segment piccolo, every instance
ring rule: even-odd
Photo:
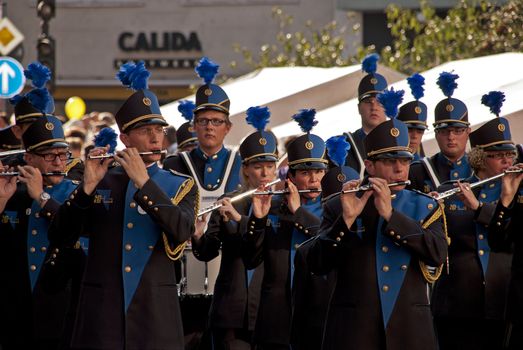
[[[216,203],[199,211],[197,216],[199,217],[205,214],[213,211],[223,206],[221,203]],[[247,191],[231,198],[229,201],[234,202],[254,194],[257,190],[258,189],[254,189]],[[276,184],[281,181],[281,179],[277,179],[268,183],[266,186],[271,186]]]
[[[325,201],[331,198],[342,194],[353,193],[368,191],[373,189],[373,185],[371,183],[364,185],[351,189],[333,193],[330,195],[324,198],[323,201]],[[405,180],[407,181],[392,182],[387,185],[390,189],[390,187],[401,186],[406,186],[411,184],[411,180]]]
[[[258,191],[253,193],[253,195],[286,195],[290,193],[288,190],[269,190],[267,191]],[[298,193],[302,194],[305,193],[320,193],[323,191],[320,189],[306,189],[302,190],[298,190]]]
[[[91,156],[90,154],[88,157],[88,159],[100,159],[113,158],[115,155],[115,153],[107,153],[107,154]],[[162,154],[166,154],[167,152],[167,150],[158,150],[156,151],[141,152],[138,154],[142,156],[147,155]]]
[[[42,176],[65,176],[68,174],[65,172],[46,172],[48,173],[43,173]],[[0,176],[17,176],[21,174],[18,172],[0,172]]]
[[[523,173],[523,168],[518,168],[520,169],[509,170],[505,170],[505,171],[501,173],[485,179],[478,181],[474,183],[470,184],[470,189],[477,187],[500,178],[510,173]],[[450,197],[461,192],[461,189],[458,187],[456,187],[437,194],[435,197],[436,200],[442,200]]]
[[[24,149],[15,149],[17,150],[12,150],[0,152],[0,157],[3,157],[13,155],[21,154],[26,153],[26,150]]]

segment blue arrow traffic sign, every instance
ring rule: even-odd
[[[0,98],[7,99],[12,97],[16,95],[21,92],[24,86],[25,82],[24,69],[22,65],[16,60],[10,57],[0,57]]]

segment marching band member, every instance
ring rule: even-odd
[[[469,178],[453,184],[461,189],[460,193],[445,200],[445,209],[451,245],[449,247],[449,273],[443,273],[433,291],[433,312],[441,350],[450,349],[502,349],[505,325],[504,321],[511,260],[511,254],[507,252],[491,252],[487,239],[487,227],[492,218],[496,204],[501,194],[501,178],[471,189],[469,184],[500,174],[512,166],[517,154],[511,135],[508,121],[498,116],[505,96],[500,92],[492,92],[482,97],[482,102],[486,103],[498,117],[486,123],[470,134],[471,151],[467,155],[474,174]],[[437,191],[443,191],[453,187],[449,185],[443,185]]]
[[[419,161],[424,155],[422,144],[422,138],[424,133],[428,128],[426,120],[427,120],[427,106],[422,102],[418,100],[424,96],[424,90],[423,86],[425,81],[424,77],[417,73],[415,73],[407,79],[412,95],[416,99],[405,104],[400,107],[397,119],[402,121],[407,125],[409,133],[409,147],[413,155],[413,161]]]
[[[20,94],[15,96],[9,100],[10,104],[14,106],[15,123],[12,127],[12,132],[17,139],[22,140],[22,135],[34,121],[43,116],[43,112],[50,115],[54,112],[54,100],[45,86],[47,82],[51,77],[51,73],[49,69],[38,62],[32,62],[24,72],[24,76],[31,81],[32,90],[25,94]],[[20,154],[1,158],[4,165],[14,166],[21,165],[25,165],[24,157]],[[45,105],[40,106],[39,101],[40,97],[44,97],[43,101],[46,101]]]
[[[195,233],[192,238],[193,252],[198,259],[204,261],[209,261],[218,255],[221,247],[222,253],[220,269],[215,285],[209,320],[212,336],[213,349],[253,349],[252,338],[260,296],[261,281],[263,277],[263,264],[252,270],[246,268],[242,259],[242,234],[246,229],[251,209],[251,196],[232,202],[230,198],[243,192],[237,191],[226,195],[218,201],[222,206],[212,213],[207,230],[203,233],[205,220],[197,221]],[[247,136],[241,144],[239,149],[242,160],[242,175],[245,180],[244,189],[255,189],[276,179],[276,164],[278,160],[277,147],[277,140],[273,134],[264,130],[269,120],[270,113],[267,107],[252,107],[247,110],[247,123],[255,127],[257,131]]]
[[[362,70],[367,73],[361,80],[358,87],[358,109],[361,119],[362,127],[354,132],[348,132],[344,133],[350,145],[350,151],[345,164],[356,170],[363,176],[365,170],[364,161],[364,153],[363,141],[366,135],[378,125],[385,121],[386,117],[383,108],[376,98],[378,94],[387,88],[387,82],[384,76],[376,72],[379,55],[374,53],[366,56],[362,62]]]
[[[319,237],[309,251],[308,260],[311,270],[319,274],[325,274],[333,270],[337,273],[337,281],[329,305],[323,340],[322,349],[431,349],[437,349],[436,337],[434,332],[427,291],[427,282],[432,280],[426,265],[437,266],[442,265],[447,253],[447,244],[442,217],[444,212],[434,199],[404,189],[402,185],[390,188],[387,184],[407,180],[412,155],[409,148],[408,129],[404,123],[395,119],[403,91],[391,90],[377,96],[391,119],[374,128],[365,139],[366,160],[365,165],[370,177],[364,181],[373,187],[359,196],[354,193],[342,194],[325,202]],[[358,189],[359,181],[350,181],[343,185],[344,190]]]
[[[200,60],[195,70],[204,81],[204,85],[200,86],[196,93],[196,106],[194,110],[193,127],[197,137],[198,146],[189,152],[182,152],[165,159],[163,169],[173,169],[180,173],[193,177],[199,189],[199,199],[200,207],[205,208],[217,201],[223,194],[237,190],[241,188],[240,174],[241,158],[237,151],[228,149],[224,145],[224,139],[233,126],[229,118],[230,101],[225,91],[219,86],[212,82],[219,69],[218,65],[205,57]],[[197,348],[199,343],[206,341],[203,332],[207,325],[206,316],[209,310],[210,301],[207,297],[206,300],[196,299],[192,300],[188,299],[182,301],[182,313],[188,349]]]
[[[12,128],[13,132],[17,138],[22,139],[22,135],[32,123],[42,116],[42,109],[44,109],[46,114],[53,114],[55,107],[54,100],[45,86],[47,82],[51,79],[51,70],[39,62],[32,62],[24,72],[25,77],[31,81],[33,89],[25,95],[21,94],[14,97],[9,100],[12,105],[14,105],[15,124]],[[68,159],[65,171],[67,174],[67,178],[74,180],[80,180],[83,173],[83,164],[79,158],[74,159]],[[4,164],[8,164],[12,166],[24,164],[23,155],[15,155],[3,160]],[[46,101],[46,106],[37,106],[42,103],[41,101]]]
[[[26,151],[24,155],[24,165],[17,168],[18,176],[0,176],[0,278],[4,281],[0,285],[0,346],[3,350],[14,349],[57,349],[64,336],[63,330],[66,313],[71,311],[69,302],[71,290],[59,281],[52,279],[46,268],[56,268],[51,266],[44,267],[44,263],[58,252],[50,246],[47,237],[48,226],[61,205],[77,185],[63,176],[69,154],[68,145],[65,140],[61,122],[53,116],[47,115],[40,110],[38,119],[29,125],[22,136]]]
[[[320,195],[321,180],[325,173],[328,161],[324,158],[325,148],[324,141],[318,136],[309,132],[317,122],[314,119],[315,113],[314,109],[305,109],[293,116],[305,134],[292,141],[288,147],[288,158],[289,170],[286,181],[288,194],[272,198],[272,195],[254,195],[252,201],[252,212],[244,235],[245,245],[245,260],[247,268],[253,268],[263,263],[264,271],[258,314],[254,334],[254,340],[258,349],[289,349],[290,345],[291,310],[291,291],[294,269],[293,265],[296,248],[309,237],[314,236],[318,229],[322,209]],[[299,194],[298,190],[308,190],[312,192]]]
[[[240,176],[241,159],[237,152],[225,148],[223,142],[225,137],[231,129],[232,124],[229,118],[229,110],[230,102],[228,96],[222,88],[212,82],[219,68],[215,63],[204,57],[196,68],[197,73],[204,79],[205,84],[198,89],[196,95],[196,106],[194,110],[193,126],[198,140],[198,147],[189,152],[183,152],[168,158],[164,161],[164,169],[173,169],[179,172],[193,177],[200,188],[201,206],[205,207],[215,202],[223,193],[234,191],[241,187]]]
[[[303,243],[297,248],[294,260],[294,275],[292,293],[292,319],[291,338],[292,350],[316,350],[321,349],[321,345],[328,304],[335,282],[335,274],[331,273],[326,276],[320,276],[312,273],[307,263],[307,258],[309,250],[318,236],[314,236]],[[359,174],[353,169],[344,165],[350,146],[343,135],[329,138],[325,143],[330,161],[337,166],[329,169],[321,181],[322,195],[322,201],[337,192],[341,191],[343,183],[350,180],[359,179]]]
[[[194,231],[195,209],[197,189],[192,178],[158,168],[161,153],[139,156],[139,152],[160,151],[164,135],[163,128],[167,124],[161,115],[157,97],[146,87],[149,74],[141,61],[136,64],[130,62],[121,66],[118,77],[124,85],[135,90],[115,115],[120,133],[120,139],[127,148],[106,159],[87,159],[83,181],[67,199],[61,216],[54,223],[48,234],[51,241],[61,242],[74,241],[81,234],[90,236],[87,263],[81,288],[77,315],[72,340],[72,347],[82,349],[184,349],[183,334],[173,260],[179,258],[186,241]],[[89,156],[100,156],[106,152],[107,148],[94,148]],[[113,157],[120,165],[108,171]]]
[[[454,91],[457,86],[456,80],[460,76],[446,72],[442,72],[439,77],[437,83],[440,88],[447,97],[438,103],[435,108],[435,135],[440,151],[431,157],[422,158],[420,162],[413,163],[411,167],[410,174],[411,186],[409,187],[428,193],[434,191],[444,182],[451,180],[455,180],[464,179],[470,177],[472,172],[466,154],[466,146],[470,129],[468,119],[468,111],[466,105],[460,100],[452,97]]]
[[[198,146],[198,137],[195,131],[193,122],[194,116],[194,110],[196,106],[192,101],[184,100],[179,103],[178,109],[181,114],[186,120],[176,131],[177,147],[178,148],[177,152],[190,152]]]

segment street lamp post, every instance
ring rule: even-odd
[[[49,34],[49,21],[55,16],[56,6],[55,0],[37,0],[37,14],[41,21],[41,33],[37,41],[37,59],[51,70],[51,79],[49,83],[49,89],[54,91],[56,75],[56,50],[55,39]]]

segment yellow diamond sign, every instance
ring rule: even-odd
[[[7,55],[21,43],[24,39],[23,35],[14,25],[8,18],[2,18],[0,21],[0,54]]]

